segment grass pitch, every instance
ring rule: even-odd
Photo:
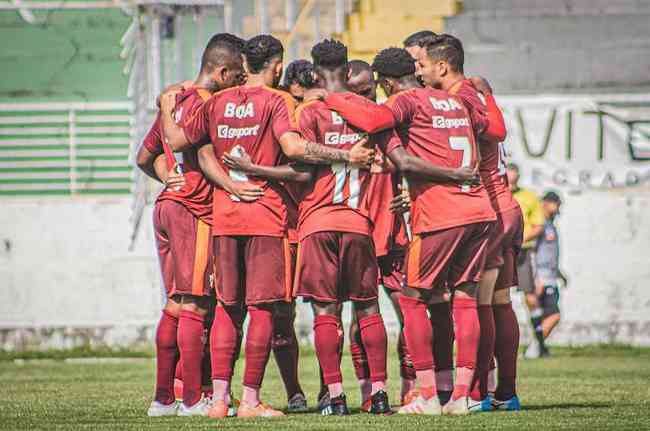
[[[84,359],[18,362],[11,360],[0,360],[0,429],[15,430],[181,430],[197,430],[222,428],[243,429],[347,430],[414,430],[418,429],[473,430],[500,429],[650,429],[650,349],[609,348],[555,349],[553,358],[534,361],[520,361],[520,378],[519,393],[524,410],[517,413],[489,413],[457,418],[410,416],[373,417],[358,412],[359,396],[349,356],[344,358],[344,383],[353,415],[345,418],[322,417],[316,413],[292,415],[285,418],[258,420],[231,419],[215,421],[204,418],[148,418],[145,413],[151,398],[154,376],[154,360],[150,358],[89,361]],[[318,377],[314,352],[304,349],[301,353],[301,378],[311,406],[318,390]],[[277,407],[286,406],[285,392],[272,358],[263,390],[263,399]],[[398,402],[399,381],[396,354],[390,356],[389,393],[393,402]],[[240,381],[241,362],[234,382]],[[240,394],[240,387],[235,385],[235,395]]]

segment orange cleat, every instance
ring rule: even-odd
[[[360,410],[363,412],[368,413],[370,413],[372,406],[372,401],[371,399],[367,399],[366,401],[362,403]]]
[[[237,417],[243,418],[262,417],[280,417],[285,415],[281,411],[275,410],[270,406],[261,402],[255,407],[250,407],[242,402],[238,409],[237,413]]]
[[[227,403],[223,400],[214,400],[208,412],[207,417],[214,419],[222,419],[228,416],[229,407]]]
[[[401,404],[403,406],[409,404],[415,400],[419,395],[419,391],[417,389],[413,389],[409,391],[402,397]]]

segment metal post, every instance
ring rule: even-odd
[[[174,37],[173,44],[174,54],[173,54],[175,69],[174,78],[174,82],[179,82],[186,78],[185,73],[185,68],[186,62],[183,58],[183,41],[182,37],[183,27],[183,20],[184,16],[179,9],[174,18]]]
[[[321,39],[320,15],[320,1],[316,0],[312,13],[314,29],[314,44],[318,43]]]
[[[69,190],[72,195],[76,194],[77,190],[77,166],[76,143],[76,112],[71,108],[68,112],[68,128],[69,150],[69,181],[70,179]]]
[[[200,58],[200,53],[203,49],[204,39],[204,18],[203,13],[204,9],[197,6],[194,10],[194,17],[196,32],[196,42],[192,49],[192,60],[193,70],[197,70],[199,68]]]
[[[343,33],[345,28],[345,0],[336,0],[335,5],[335,32],[339,35]]]
[[[229,33],[233,33],[233,0],[224,0],[224,4],[223,8],[224,12],[224,31]]]
[[[286,0],[285,8],[286,22],[286,30],[289,32],[293,31],[296,21],[298,14],[298,9],[297,0]],[[294,60],[298,57],[298,47],[296,41],[292,40],[287,47],[288,53],[288,61],[290,62]]]
[[[150,58],[149,77],[150,77],[152,97],[149,98],[149,105],[150,109],[155,109],[155,98],[162,92],[161,73],[161,26],[160,17],[154,9],[151,21],[151,45]]]
[[[257,0],[257,14],[259,18],[259,30],[260,34],[268,34],[270,31],[270,21],[268,7],[268,0]]]

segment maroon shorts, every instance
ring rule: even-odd
[[[512,287],[517,285],[516,262],[517,257],[521,248],[523,237],[523,216],[520,208],[516,207],[497,214],[497,222],[491,232],[487,250],[485,269],[500,268],[499,276],[495,289],[503,289]]]
[[[379,270],[378,284],[381,284],[388,291],[401,291],[402,289],[404,278],[404,263],[406,251],[402,249],[398,250],[391,250],[388,254],[377,258],[377,262]]]
[[[250,305],[280,301],[291,301],[291,287],[293,268],[288,238],[264,236],[214,236],[216,288],[218,300],[227,305],[233,305],[243,303]]]
[[[312,233],[301,241],[298,248],[297,268],[294,286],[294,295],[308,299],[323,302],[364,301],[376,299],[378,295],[377,282],[377,261],[375,256],[374,245],[370,236],[356,233],[328,231]]]
[[[488,240],[493,222],[480,222],[416,235],[409,245],[405,266],[406,277],[405,284],[410,287],[424,289],[442,288],[447,287],[452,289],[465,282],[478,282],[484,266]]]
[[[163,281],[168,297],[178,294],[182,294],[199,296],[210,295],[212,291],[212,265],[213,255],[210,226],[190,213],[183,204],[170,200],[165,200],[155,203],[153,223]]]

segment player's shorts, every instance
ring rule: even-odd
[[[484,266],[488,241],[493,222],[480,222],[416,235],[409,245],[405,265],[406,280],[405,284],[409,287],[429,290],[435,288],[440,289],[446,286],[452,289],[465,282],[479,282]]]
[[[291,292],[293,268],[289,243],[287,238],[264,236],[214,236],[216,288],[217,299],[227,305],[234,305],[244,303],[248,305],[271,303],[278,301],[292,301]]]
[[[559,287],[552,285],[545,285],[544,290],[542,294],[538,296],[538,300],[541,307],[543,311],[543,317],[547,317],[551,315],[560,313],[559,304]]]
[[[497,214],[497,220],[491,232],[486,255],[485,269],[500,268],[499,277],[495,286],[496,290],[508,288],[518,285],[517,275],[514,269],[516,265],[516,258],[521,248],[523,237],[523,217],[520,207],[516,207]]]
[[[327,231],[314,233],[301,240],[298,249],[297,267],[294,288],[294,295],[305,299],[323,302],[364,301],[372,300],[378,298],[377,277],[378,269],[375,255],[374,244],[370,236],[356,233]]]
[[[535,285],[533,265],[532,263],[533,251],[529,249],[521,249],[517,259],[517,264],[518,290],[519,290],[527,294],[535,293]]]
[[[387,292],[401,291],[403,286],[404,276],[403,268],[406,251],[402,248],[397,250],[391,250],[388,254],[377,258],[378,270],[378,284],[381,284]]]
[[[206,296],[212,293],[212,272],[213,250],[209,225],[196,217],[181,204],[171,200],[163,200],[155,204],[153,222],[163,282],[168,297],[175,295],[185,295]]]

